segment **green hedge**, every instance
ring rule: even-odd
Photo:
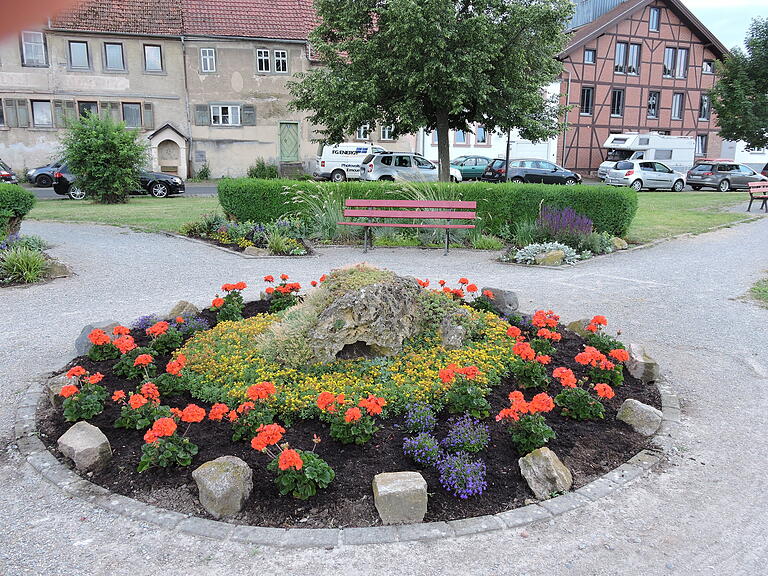
[[[4,235],[17,232],[21,221],[29,212],[33,207],[36,200],[34,194],[17,184],[0,183],[0,234]]]
[[[537,217],[540,204],[560,208],[570,207],[593,220],[596,231],[622,236],[626,233],[637,210],[637,193],[630,189],[588,185],[566,186],[540,184],[490,184],[478,182],[467,182],[452,184],[375,182],[350,181],[339,184],[324,182],[285,180],[262,180],[243,178],[222,180],[218,186],[219,201],[226,213],[240,221],[268,222],[297,212],[289,196],[298,191],[314,192],[323,187],[338,190],[344,198],[383,198],[396,199],[408,197],[407,188],[423,190],[431,197],[477,201],[477,215],[481,218],[483,230],[491,234],[498,233],[504,224]]]

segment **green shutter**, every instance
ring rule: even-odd
[[[5,99],[6,119],[6,125],[11,128],[18,127],[18,123],[15,104],[15,99]]]
[[[256,123],[256,113],[254,105],[243,105],[242,110],[242,116],[241,121],[242,125],[249,126],[254,126]]]
[[[210,124],[210,113],[208,105],[202,104],[196,104],[195,107],[195,125],[202,126],[206,126]]]
[[[148,102],[143,103],[143,122],[144,128],[150,130],[154,129],[155,122],[154,121],[154,117],[153,104]]]
[[[29,112],[27,102],[27,100],[19,99],[16,102],[16,111],[17,117],[18,127],[23,127],[25,128],[29,126]]]

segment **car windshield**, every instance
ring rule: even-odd
[[[609,149],[607,154],[606,161],[619,161],[628,159],[634,152],[630,150],[625,150]]]
[[[363,164],[369,163],[370,161],[374,159],[375,156],[372,154],[368,154],[362,161]]]
[[[0,160],[0,169],[2,169],[9,172],[11,171],[10,167]]]
[[[634,164],[632,162],[624,161],[618,161],[615,167],[616,170],[626,170],[634,168]]]
[[[713,169],[713,165],[711,164],[698,164],[691,170],[694,172],[703,172],[712,171]]]
[[[497,159],[492,161],[492,162],[489,166],[490,168],[497,169],[501,168],[504,164],[504,160],[502,159]]]

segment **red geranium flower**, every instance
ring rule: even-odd
[[[355,407],[351,407],[345,412],[344,419],[346,423],[356,422],[362,418],[362,413],[359,408]]]
[[[164,321],[160,321],[147,328],[146,331],[147,335],[155,338],[160,336],[166,333],[170,326],[168,322]]]
[[[113,328],[113,335],[120,336],[131,334],[129,328],[119,325]]]
[[[218,308],[222,307],[225,303],[224,299],[220,297],[217,297],[212,300],[211,308]]]
[[[110,343],[110,337],[103,330],[99,329],[94,329],[89,333],[88,338],[94,346],[99,346],[104,345]]]
[[[289,278],[289,276],[288,275],[283,273],[283,274],[280,275],[280,279],[284,281],[288,280]]]
[[[90,384],[96,384],[103,380],[104,376],[104,375],[98,372],[88,377],[87,380]]]
[[[482,295],[489,299],[493,300],[495,297],[492,291],[487,289],[482,291]]]
[[[79,388],[75,385],[66,385],[62,387],[60,391],[60,395],[65,398],[68,398],[79,392]]]
[[[206,410],[194,404],[190,404],[182,410],[182,414],[180,419],[184,422],[188,423],[192,423],[201,422],[205,418],[206,414]]]
[[[72,368],[66,373],[66,378],[70,379],[81,376],[88,373],[83,367],[78,365]]]
[[[116,338],[113,343],[118,349],[122,355],[136,348],[137,347],[134,340],[132,336],[128,335],[123,335]]]
[[[134,366],[145,366],[152,363],[154,361],[153,357],[149,354],[142,354],[137,356],[134,362]]]
[[[271,275],[266,275],[268,276],[264,276],[263,280],[268,283],[273,283],[274,281],[274,277]]]
[[[610,351],[608,355],[620,362],[625,362],[629,359],[629,355],[626,349],[615,349]]]
[[[274,293],[275,290],[276,289],[270,286],[265,289],[266,294],[270,295]]]
[[[458,283],[462,285],[466,285],[469,284],[469,280],[466,278],[463,277],[458,280]]]
[[[113,393],[112,397],[112,401],[117,402],[119,402],[125,399],[126,395],[124,391],[122,390],[117,390]]]
[[[169,417],[162,417],[155,421],[151,429],[154,434],[158,437],[162,437],[169,436],[173,435],[177,429],[177,425],[174,419]]]
[[[278,458],[278,466],[280,470],[284,471],[292,468],[298,471],[302,468],[303,462],[299,453],[292,449],[288,449],[281,452]]]
[[[140,408],[148,403],[147,398],[140,394],[134,393],[130,395],[129,403],[130,407],[134,410]]]
[[[215,421],[221,421],[225,415],[230,411],[227,405],[222,403],[216,403],[210,408],[209,413],[209,419]]]
[[[466,286],[466,288],[467,292],[472,293],[474,293],[478,291],[478,287],[474,284],[470,284]]]
[[[274,384],[270,382],[261,382],[251,386],[247,389],[246,394],[249,399],[254,401],[263,400],[276,393],[276,390]]]
[[[595,384],[594,388],[598,396],[602,398],[609,399],[614,398],[615,394],[614,390],[607,384],[603,383]]]

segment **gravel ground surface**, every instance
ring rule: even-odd
[[[492,262],[492,254],[458,250],[445,257],[437,250],[379,248],[365,256],[356,248],[324,248],[318,259],[247,259],[182,240],[99,226],[29,222],[22,231],[40,235],[56,245],[51,253],[73,266],[76,276],[43,285],[1,290],[0,364],[4,378],[0,396],[0,575],[171,574],[424,574],[608,575],[621,574],[765,574],[768,551],[768,493],[764,489],[768,455],[768,346],[766,336],[768,311],[745,299],[749,287],[768,267],[768,218],[756,222],[595,260],[563,270],[525,268]],[[519,293],[522,309],[554,308],[566,321],[604,313],[624,341],[643,342],[676,388],[683,404],[682,433],[663,468],[588,506],[533,527],[448,540],[314,550],[273,549],[182,535],[129,520],[65,496],[22,462],[12,442],[14,405],[32,376],[60,367],[73,356],[72,344],[85,323],[107,320],[129,321],[143,313],[167,311],[179,298],[205,305],[222,282],[248,281],[247,297],[257,297],[261,275],[287,273],[304,284],[332,268],[365,260],[408,275],[453,281],[463,275],[483,286],[511,287]]]

